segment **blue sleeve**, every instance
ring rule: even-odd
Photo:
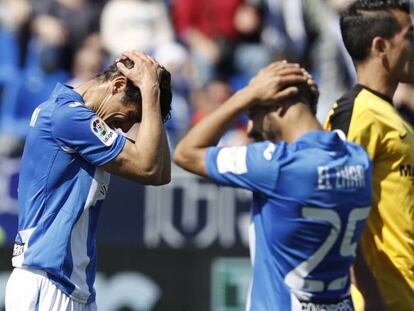
[[[205,160],[208,176],[215,182],[221,185],[244,188],[259,193],[266,194],[273,191],[277,181],[280,168],[280,160],[284,153],[285,147],[285,142],[277,145],[270,142],[261,142],[238,147],[212,147],[208,149]]]
[[[80,154],[85,160],[96,166],[100,166],[109,162],[118,156],[123,149],[126,139],[124,136],[118,134],[106,125],[102,119],[83,105],[69,105],[57,106],[52,117],[52,134],[55,139],[63,150]]]

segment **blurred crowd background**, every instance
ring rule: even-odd
[[[0,268],[6,271],[4,275],[0,272],[0,291],[10,271],[11,244],[16,230],[18,165],[33,109],[50,95],[57,82],[76,86],[94,77],[113,62],[124,50],[140,50],[153,56],[173,74],[173,91],[172,116],[167,125],[171,150],[187,130],[246,84],[259,69],[274,61],[285,59],[300,64],[311,72],[320,87],[318,118],[323,122],[333,102],[356,81],[353,66],[342,44],[338,21],[341,13],[353,0],[25,0],[0,0],[0,245],[6,245],[5,249],[0,248],[1,256]],[[218,188],[174,168],[172,184],[158,189],[137,186],[115,178],[100,225],[98,240],[100,256],[98,265],[105,275],[98,275],[97,286],[101,310],[229,310],[242,310],[248,285],[247,230],[249,215],[249,196],[239,190]],[[397,93],[395,103],[406,117],[413,123],[414,92],[410,85],[402,85]],[[245,128],[248,119],[242,116],[222,140],[221,144],[234,145],[246,143]],[[132,294],[126,297],[123,288],[129,288]],[[242,261],[237,261],[233,256],[242,256]],[[104,278],[112,274],[112,281]],[[132,289],[136,284],[138,295]]]
[[[139,50],[152,55],[172,73],[174,94],[172,119],[167,124],[171,148],[188,129],[248,82],[259,69],[273,61],[285,59],[299,63],[310,71],[318,82],[321,95],[318,110],[318,116],[322,123],[332,103],[354,82],[354,74],[351,62],[342,44],[338,22],[338,14],[350,4],[351,0],[140,0],[0,0],[0,156],[20,156],[32,111],[37,105],[47,98],[57,82],[76,86],[94,77],[125,50]],[[247,119],[242,117],[224,139],[222,144],[238,144],[246,142],[244,131]]]

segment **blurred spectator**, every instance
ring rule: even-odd
[[[237,10],[242,2],[242,0],[201,0],[197,1],[189,0],[173,0],[172,7],[173,21],[178,38],[184,42],[189,48],[195,67],[196,67],[200,84],[204,84],[214,78],[215,72],[226,75],[233,69],[226,66],[231,63],[231,59],[234,42],[237,38],[238,34],[234,24],[234,18]],[[216,72],[216,67],[219,63],[221,65]]]
[[[66,83],[72,87],[76,87],[90,80],[95,77],[100,73],[103,66],[104,60],[104,56],[103,52],[100,48],[93,45],[86,45],[78,50],[75,55],[74,63],[72,68],[72,72],[73,78]]]
[[[0,103],[0,134],[13,124],[6,132],[16,131],[15,135],[20,140],[24,138],[24,125],[32,109],[54,85],[58,81],[76,85],[94,76],[105,62],[103,49],[109,53],[112,60],[124,51],[136,49],[152,54],[173,73],[173,107],[171,119],[166,125],[172,148],[187,130],[190,125],[208,113],[228,97],[235,90],[244,86],[258,70],[275,59],[286,58],[296,61],[310,68],[319,82],[321,94],[318,116],[322,119],[334,97],[339,95],[353,77],[352,67],[341,44],[337,20],[338,12],[353,0],[198,0],[107,0],[0,0],[0,43],[4,47],[0,52],[0,95],[4,87],[5,98]],[[24,58],[24,45],[16,34],[32,17],[33,35]],[[17,68],[23,58],[27,61],[21,72]],[[74,75],[68,82],[68,71]],[[1,107],[1,103],[6,101],[5,107]],[[175,37],[183,44],[176,43]],[[246,126],[242,119],[241,126]]]
[[[259,6],[248,3],[243,3],[238,8],[234,17],[234,24],[238,35],[233,55],[234,72],[242,77],[246,83],[262,68],[271,62],[272,58],[270,50],[265,46],[261,40],[261,36],[264,22],[263,17],[263,12]],[[239,88],[243,87],[245,85],[241,85],[236,87]]]
[[[173,77],[173,87],[174,91],[187,98],[188,98],[190,91],[193,86],[192,83],[195,78],[194,76],[195,74],[192,61],[191,61],[189,53],[186,48],[182,45],[176,42],[170,42],[170,43],[162,45],[156,48],[154,52],[154,58],[158,60],[165,67],[170,71]]]
[[[299,62],[303,59],[307,50],[308,39],[305,24],[303,2],[302,0],[291,0],[287,1],[283,0],[263,0],[266,14],[265,26],[262,34],[264,43],[272,49],[276,59],[286,59]]]
[[[193,73],[192,64],[189,60],[189,55],[186,49],[181,45],[172,41],[171,43],[162,45],[155,50],[154,54],[154,58],[170,72],[173,78],[172,83],[172,92],[173,92],[171,117],[166,124],[166,127],[170,145],[170,149],[173,150],[178,141],[187,131],[189,129],[192,110],[189,105],[188,100],[191,87],[191,81],[193,77]]]
[[[3,27],[9,31],[14,32],[18,32],[22,25],[26,23],[29,19],[31,12],[31,8],[29,3],[25,0],[0,0],[0,21],[1,27]]]
[[[351,61],[343,46],[339,29],[338,12],[346,7],[353,0],[291,0],[287,1],[281,0],[264,0],[267,19],[262,34],[264,43],[272,49],[275,59],[286,59],[297,62],[306,67],[313,73],[318,81],[320,93],[318,108],[318,119],[322,121],[325,117],[335,99],[341,95],[353,81],[355,75]]]
[[[6,102],[4,98],[7,90],[8,86],[12,85],[21,78],[20,70],[22,54],[22,50],[20,40],[24,26],[28,23],[31,12],[30,4],[24,0],[0,0],[0,83],[0,129],[6,126],[4,119],[4,112],[6,108],[4,104]],[[0,131],[0,154],[14,155],[14,149],[19,153],[22,147],[21,142],[12,138],[8,139],[8,135],[3,135],[1,129]]]
[[[174,33],[170,21],[166,4],[161,0],[146,1],[142,0],[112,0],[107,2],[103,10],[101,20],[101,33],[104,47],[110,53],[112,57],[116,57],[123,52],[129,50],[138,50],[148,53],[152,52],[154,48],[174,40]]]
[[[194,113],[191,122],[194,125],[221,105],[232,95],[232,91],[227,83],[219,80],[213,80],[204,87],[200,89],[194,90],[191,97],[194,110]],[[221,139],[219,145],[222,146],[229,146],[242,145],[248,142],[245,129],[247,121],[247,118],[241,117]]]
[[[38,0],[33,3],[35,15],[33,22],[33,29],[36,36],[37,42],[32,45],[31,57],[38,58],[42,65],[46,66],[48,71],[52,71],[59,68],[64,68],[69,71],[71,68],[74,56],[76,52],[83,44],[88,37],[99,30],[99,20],[100,10],[99,6],[90,0]]]
[[[316,35],[315,39],[312,46],[311,57],[314,69],[313,71],[318,81],[320,95],[317,115],[319,120],[324,121],[327,114],[333,102],[338,98],[354,83],[355,75],[354,68],[351,60],[343,45],[339,27],[339,15],[340,11],[347,7],[353,0],[330,0],[326,1],[320,0],[305,0],[304,4],[308,30]]]
[[[33,7],[33,18],[32,25],[33,33],[27,48],[26,62],[19,75],[15,75],[5,83],[0,112],[0,155],[7,156],[16,156],[20,154],[29,125],[30,118],[35,107],[45,100],[58,82],[68,81],[74,56],[77,50],[84,44],[86,39],[90,37],[89,44],[93,41],[93,35],[98,30],[99,6],[87,0],[36,0],[31,3]],[[82,59],[77,59],[77,63],[74,69],[78,79],[84,79],[88,74],[84,67],[88,65],[90,71],[94,71],[94,64],[101,61],[99,56],[83,53]],[[26,9],[24,14],[20,13],[18,20],[25,20],[29,14]],[[25,8],[25,2],[18,0],[19,8]]]
[[[0,47],[1,45],[0,54],[0,88],[4,88],[4,83],[9,80],[10,76],[15,75],[17,70],[19,70],[22,62],[23,54],[22,39],[28,24],[31,13],[31,8],[29,4],[26,0],[0,0]]]
[[[6,85],[3,96],[3,102],[0,111],[0,156],[20,156],[23,149],[25,138],[29,128],[30,119],[35,108],[45,100],[46,100],[57,83],[69,80],[69,74],[65,71],[61,70],[50,73],[44,72],[40,67],[31,67],[24,70],[21,76],[10,82]]]

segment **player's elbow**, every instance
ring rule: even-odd
[[[144,163],[140,161],[129,161],[126,159],[117,159],[117,161],[113,161],[103,166],[104,170],[112,174],[123,177],[135,182],[145,185],[155,185],[155,186],[167,184],[171,181],[171,169],[170,165],[166,165],[163,163]]]
[[[179,166],[185,169],[190,161],[190,160],[188,156],[183,150],[183,148],[179,148],[181,147],[178,145],[174,152],[173,157],[173,161]]]
[[[169,183],[170,183],[171,179],[171,170],[168,170],[168,172],[164,172],[156,179],[152,185],[157,186],[165,185]]]
[[[145,184],[146,185],[158,186],[168,184],[171,180],[171,170],[167,170],[163,171],[161,167],[153,167],[153,168],[146,170],[141,171],[139,175],[139,180],[136,181],[138,181]]]
[[[169,178],[163,178],[159,180],[155,183],[152,185],[156,186],[159,186],[169,184],[171,180],[171,177],[167,177]]]
[[[161,162],[155,164],[149,167],[141,168],[139,171],[141,176],[140,177],[141,181],[146,185],[156,186],[160,186],[168,184],[171,180],[171,166],[169,163],[167,164],[161,161]]]
[[[177,145],[174,151],[173,155],[173,159],[176,164],[181,167],[187,170],[193,161],[194,154],[193,150],[195,149],[190,145],[186,144],[185,138],[184,137]]]
[[[203,177],[207,177],[207,173],[206,168],[204,164],[204,160],[205,150],[200,149],[200,150],[193,150],[181,152],[182,149],[179,149],[174,152],[173,159],[176,164],[182,168],[192,173]]]

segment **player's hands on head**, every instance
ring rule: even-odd
[[[310,76],[307,81],[307,85],[308,85],[313,97],[314,97],[315,101],[315,106],[319,96],[319,92],[318,87],[315,81],[313,80],[312,76]]]
[[[307,78],[307,82],[306,80],[307,86],[308,86],[313,100],[310,104],[311,104],[311,108],[313,113],[316,114],[317,109],[317,105],[319,97],[319,92],[318,87],[316,82],[313,78],[311,74],[304,69],[302,69],[304,73]]]
[[[280,61],[271,64],[259,71],[259,72],[250,82],[247,88],[251,91],[254,99],[252,103],[254,105],[259,105],[263,106],[272,105],[282,102],[299,93],[299,88],[296,86],[301,83],[305,83],[309,80],[308,73],[301,68],[298,64],[294,64],[284,61]]]
[[[161,68],[160,64],[151,57],[141,52],[136,51],[124,52],[116,61],[118,70],[137,87],[140,88],[142,94],[148,89],[153,89],[155,86],[158,90],[159,75]],[[131,59],[135,64],[129,69],[122,61],[126,59]]]

